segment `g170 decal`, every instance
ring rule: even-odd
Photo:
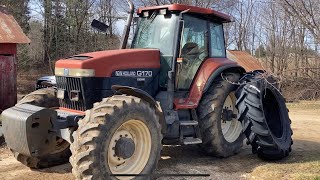
[[[153,75],[152,71],[115,71],[115,76],[122,77],[152,77],[152,73]]]

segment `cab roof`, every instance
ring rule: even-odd
[[[188,13],[193,13],[208,16],[212,16],[216,18],[220,21],[226,23],[231,22],[232,20],[231,16],[228,15],[214,10],[213,9],[203,8],[192,6],[180,4],[169,4],[171,5],[155,6],[147,7],[143,7],[139,8],[137,14],[139,15],[143,13],[145,11],[150,11],[160,9],[166,9],[170,11],[176,11],[181,12],[187,10],[189,10]]]

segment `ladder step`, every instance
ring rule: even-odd
[[[202,140],[198,138],[191,137],[187,137],[183,139],[183,144],[185,145],[200,144],[202,143]]]
[[[180,125],[183,126],[197,126],[198,125],[198,121],[190,120],[192,121],[180,121]]]

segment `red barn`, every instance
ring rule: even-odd
[[[17,77],[16,73],[17,57],[16,58],[17,50],[17,44],[22,43],[30,43],[29,38],[25,35],[20,27],[12,15],[8,12],[6,8],[0,5],[0,113],[5,109],[15,105],[17,98],[17,90],[16,81]]]

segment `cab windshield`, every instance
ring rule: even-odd
[[[160,15],[155,11],[152,15],[146,18],[142,17],[140,18],[137,30],[134,38],[132,44],[132,48],[153,49],[160,49],[160,60],[161,65],[159,83],[160,87],[166,87],[167,85],[168,73],[171,69],[173,59],[175,35],[175,29],[178,24],[177,22],[178,16],[175,14]]]
[[[175,27],[177,23],[177,15],[173,14],[165,15],[157,15],[155,11],[152,15],[146,18],[140,18],[138,28],[132,44],[132,48],[152,48],[160,50],[162,56],[172,56],[173,54],[174,35]]]

